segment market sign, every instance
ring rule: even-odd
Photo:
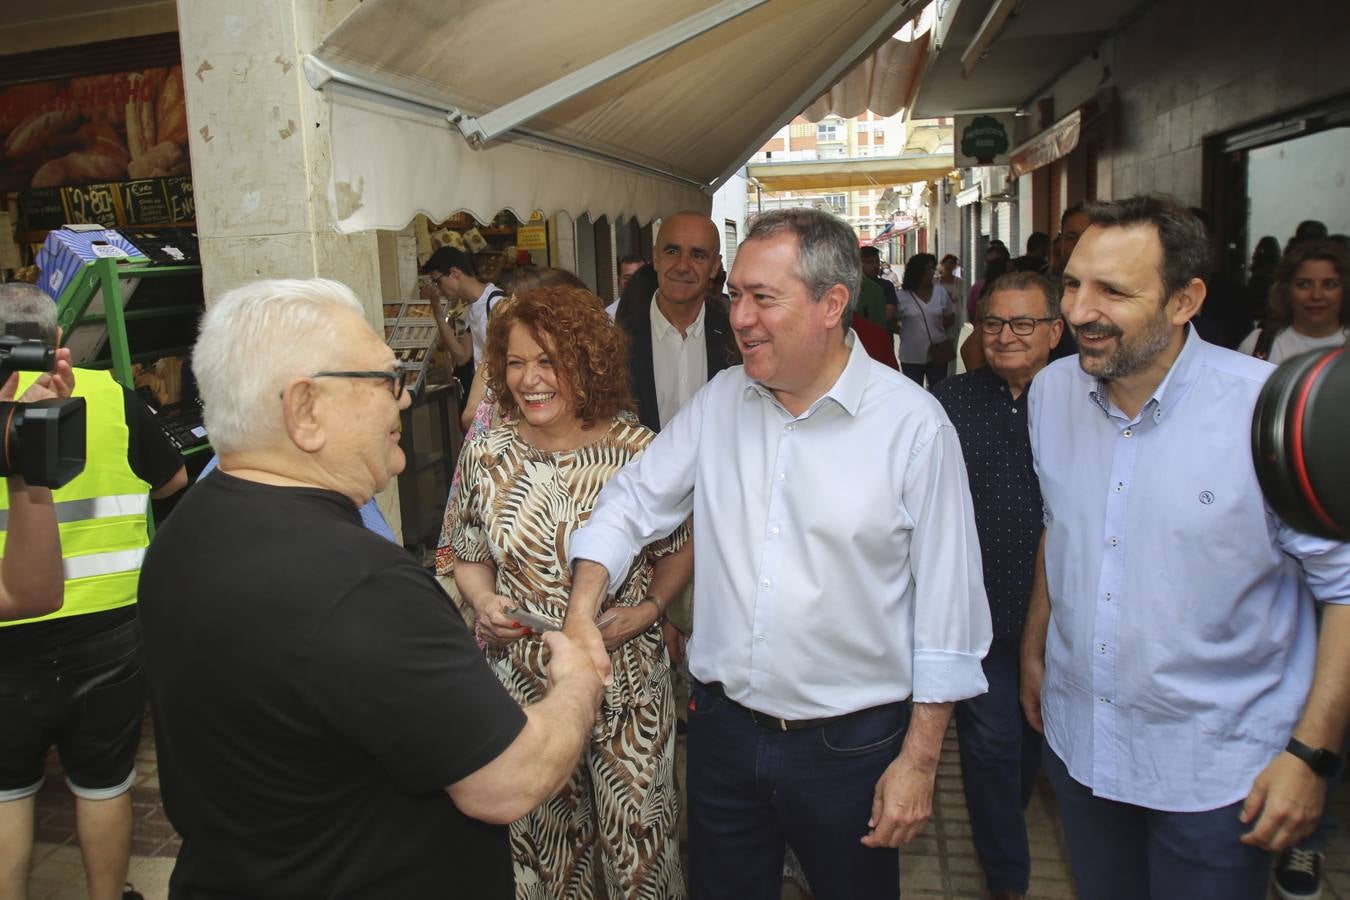
[[[546,225],[526,225],[517,227],[516,234],[516,248],[526,250],[545,250],[548,246]]]
[[[954,161],[957,168],[1008,164],[1008,153],[1013,144],[1013,139],[1015,116],[1011,113],[983,113],[976,115],[958,115],[954,117]]]
[[[9,85],[0,89],[0,191],[23,192],[35,189],[117,183],[189,173],[188,132],[181,65]],[[92,211],[94,218],[104,213]]]

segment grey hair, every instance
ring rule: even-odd
[[[843,284],[849,293],[844,326],[846,331],[858,300],[862,275],[857,238],[851,227],[841,219],[827,212],[811,208],[791,208],[766,212],[756,219],[747,236],[746,242],[767,239],[788,233],[797,239],[798,250],[795,276],[805,283],[814,300],[818,300],[836,284]]]
[[[983,291],[977,303],[977,315],[981,320],[987,315],[994,295],[1002,291],[1019,290],[1039,290],[1044,297],[1048,318],[1059,318],[1061,314],[1060,309],[1060,291],[1057,285],[1048,278],[1035,271],[1021,271],[1003,274]]]
[[[55,346],[57,334],[57,303],[40,289],[25,282],[0,283],[0,334],[10,333],[11,326],[25,326],[36,331],[35,336],[50,348]]]
[[[332,363],[344,349],[338,326],[339,313],[345,310],[364,317],[362,304],[345,284],[325,279],[257,280],[229,291],[210,304],[202,319],[191,361],[203,402],[205,424],[214,447],[222,454],[269,446],[283,430],[282,408],[277,397],[291,378],[312,373]]]

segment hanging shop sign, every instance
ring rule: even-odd
[[[958,115],[954,117],[954,159],[956,167],[970,167],[994,165],[1007,165],[1013,142],[1015,115],[1010,113],[984,113],[976,115]]]
[[[546,250],[548,245],[547,236],[547,230],[545,225],[525,225],[516,228],[516,248],[526,250]]]

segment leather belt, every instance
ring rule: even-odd
[[[853,716],[879,708],[875,707],[831,717],[799,720],[787,720],[752,709],[741,704],[726,695],[723,685],[717,682],[707,683],[698,682],[709,693],[719,697],[732,706],[748,714],[756,725],[766,730],[785,732],[816,728],[847,719]],[[886,705],[901,706],[904,702]]]

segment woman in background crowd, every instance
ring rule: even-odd
[[[951,298],[955,309],[961,309],[966,301],[967,291],[966,281],[956,275],[956,271],[960,265],[960,259],[955,255],[949,253],[942,257],[937,283],[941,285]]]
[[[513,697],[524,705],[540,699],[546,688],[545,646],[524,623],[560,625],[566,615],[571,576],[567,555],[570,534],[587,518],[605,481],[644,450],[654,435],[634,418],[624,333],[605,313],[600,299],[581,288],[553,287],[519,292],[499,306],[488,328],[486,382],[504,414],[501,424],[471,439],[460,454],[460,484],[449,511],[455,582],[471,609],[490,662]],[[665,605],[682,590],[692,571],[692,546],[686,526],[645,550],[598,619],[614,670],[590,747],[566,789],[510,828],[519,900],[608,897],[676,898],[684,895],[677,835],[677,796],[674,786],[674,705],[660,624]]]
[[[901,334],[901,367],[904,374],[922,386],[926,380],[929,387],[946,377],[949,364],[955,356],[955,345],[947,337],[946,331],[955,323],[955,314],[951,299],[945,290],[934,282],[936,259],[932,254],[920,253],[913,256],[906,262],[901,289],[898,293]]]
[[[1248,335],[1238,350],[1278,364],[1302,352],[1345,345],[1350,324],[1350,310],[1344,302],[1344,283],[1350,272],[1350,253],[1339,242],[1328,240],[1311,240],[1297,243],[1284,255],[1275,271],[1270,297],[1270,309],[1265,324]]]
[[[1258,242],[1253,251],[1247,283],[1247,288],[1251,303],[1253,321],[1263,321],[1268,313],[1268,300],[1274,276],[1274,272],[1280,260],[1281,252],[1278,240],[1272,236],[1264,236]]]

